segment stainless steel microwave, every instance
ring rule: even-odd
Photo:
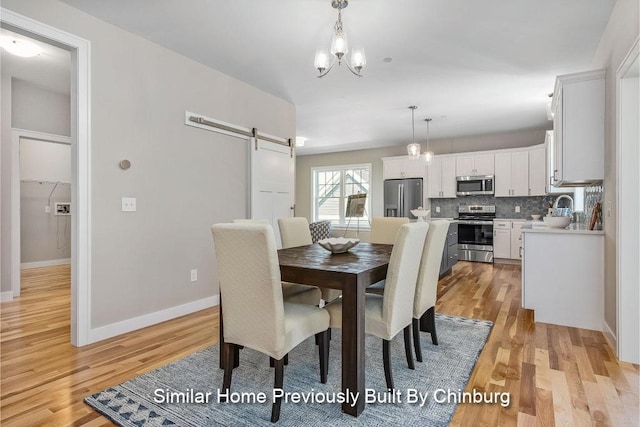
[[[484,176],[460,176],[456,177],[456,193],[458,196],[481,195],[494,195],[494,175],[486,175]]]

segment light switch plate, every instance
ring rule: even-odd
[[[192,269],[190,272],[190,281],[193,282],[197,281],[198,274],[198,270],[196,269]]]
[[[125,212],[134,212],[137,210],[136,207],[136,198],[124,197],[122,199],[122,211]]]

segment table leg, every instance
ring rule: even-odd
[[[356,276],[351,276],[343,289],[342,304],[343,308],[342,321],[342,391],[351,399],[352,395],[358,393],[358,397],[355,403],[350,400],[342,404],[342,411],[356,417],[364,410],[365,404],[365,356],[364,351],[365,335],[364,314],[365,284],[358,280]]]

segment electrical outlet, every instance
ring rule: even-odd
[[[196,269],[192,269],[190,272],[190,281],[193,282],[197,281],[198,274],[198,270]]]
[[[515,206],[515,211],[516,213],[520,213],[520,206]]]
[[[440,213],[440,207],[438,206],[435,207],[435,212],[438,213]]]
[[[45,213],[50,213],[51,211],[51,207],[49,206],[45,206]]]
[[[132,198],[124,197],[122,199],[122,211],[125,212],[134,212],[137,210],[136,207],[136,198]]]
[[[612,211],[612,203],[613,202],[609,201],[607,203],[606,214],[607,212],[607,217],[611,217]]]

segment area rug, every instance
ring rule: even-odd
[[[393,341],[391,347],[392,370],[396,389],[394,393],[387,393],[382,360],[382,341],[370,335],[366,337],[366,369],[365,384],[369,400],[363,413],[357,418],[342,413],[340,404],[331,401],[341,396],[340,330],[332,330],[328,381],[326,385],[319,382],[318,352],[313,338],[306,340],[289,354],[289,363],[284,372],[284,391],[291,393],[289,402],[283,400],[279,426],[318,426],[322,425],[367,426],[411,425],[428,426],[445,426],[449,424],[459,400],[457,396],[463,391],[492,327],[492,322],[436,314],[439,346],[432,345],[429,333],[421,333],[423,363],[416,363],[416,370],[407,369],[402,332]],[[218,390],[222,385],[223,371],[218,368],[219,346],[213,346],[170,364],[85,398],[86,403],[121,426],[272,426],[270,419],[274,370],[270,368],[267,356],[247,348],[240,351],[240,366],[234,370],[231,389],[237,400],[248,399],[251,403],[218,403]],[[263,396],[267,396],[264,403],[256,402]]]

